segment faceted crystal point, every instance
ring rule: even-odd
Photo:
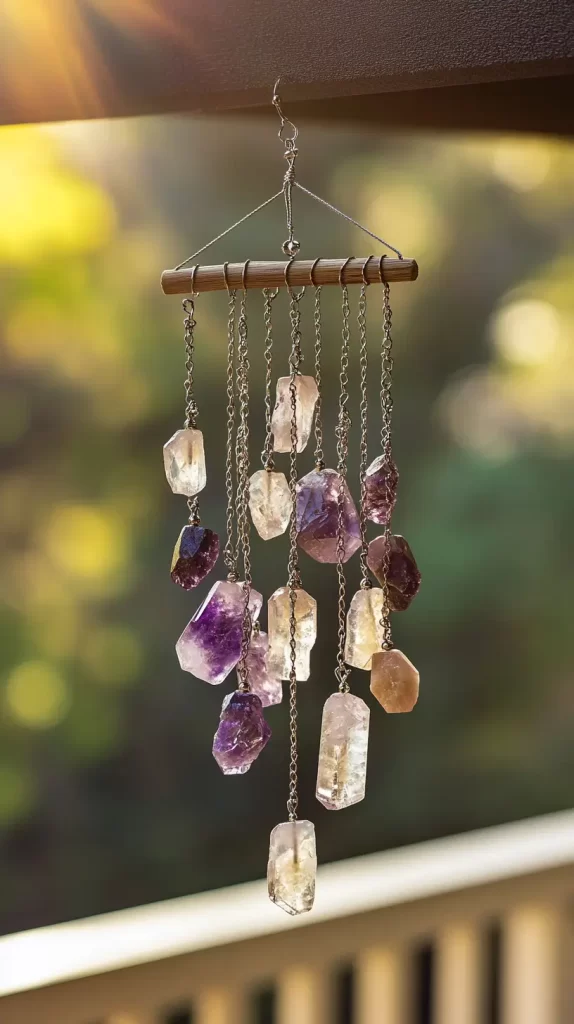
[[[250,479],[249,486],[249,506],[253,523],[261,538],[267,540],[274,538],[284,533],[289,523],[291,512],[291,501],[289,485],[284,473],[267,470],[261,470],[254,473]]]
[[[396,612],[406,610],[420,589],[421,575],[411,549],[405,538],[399,535],[390,535],[390,552],[388,572],[388,584],[390,609]],[[368,547],[367,562],[369,567],[381,585],[384,586],[384,568],[386,545],[386,537],[382,535],[371,541]]]
[[[382,590],[375,588],[359,590],[352,598],[347,616],[346,638],[345,645],[345,662],[354,667],[365,670],[371,670],[372,655],[381,650],[384,637],[384,631],[381,621],[383,612],[384,596]]]
[[[397,713],[410,712],[417,702],[419,693],[419,674],[417,670],[407,657],[401,651],[394,649],[383,650],[373,656],[370,687],[371,691],[387,713]]]
[[[283,692],[281,679],[277,675],[273,675],[270,671],[268,662],[269,640],[267,633],[261,631],[253,633],[248,650],[246,660],[247,677],[251,692],[257,695],[261,700],[263,706],[275,705],[282,701]]]
[[[212,753],[224,775],[245,774],[267,743],[271,735],[271,729],[263,716],[261,700],[255,693],[238,691],[227,695],[223,702],[219,724],[214,737]]]
[[[186,590],[194,589],[209,573],[217,561],[219,550],[219,539],[217,534],[210,530],[200,526],[186,525],[182,530],[174,549],[171,567],[171,579]]]
[[[314,411],[318,396],[318,389],[314,378],[310,376],[298,375],[295,380],[296,394],[296,408],[297,452],[302,452],[308,443],[312,427]],[[273,447],[276,452],[289,452],[291,448],[291,431],[292,415],[290,385],[290,377],[280,377],[277,382],[276,401],[272,417]]]
[[[268,669],[273,675],[284,680],[289,680],[291,665],[290,636],[290,625],[291,607],[288,587],[281,587],[275,591],[268,601],[268,620],[269,642]],[[297,589],[295,604],[296,680],[301,681],[308,680],[310,673],[310,653],[317,637],[317,602],[302,589]]]
[[[396,465],[388,461],[385,455],[381,455],[371,463],[366,472],[365,487],[365,514],[368,519],[378,524],[388,524],[397,499],[398,471]]]
[[[211,684],[220,684],[240,660],[245,598],[242,583],[219,581],[212,588],[184,630],[176,644],[176,652],[182,669]],[[252,620],[256,620],[262,607],[262,595],[251,588],[249,607]]]
[[[297,482],[296,513],[299,546],[309,555],[319,562],[328,563],[337,563],[337,554],[339,511],[338,503],[340,492],[342,496],[344,561],[346,562],[361,545],[361,537],[358,513],[346,482],[334,469],[312,470]]]
[[[307,820],[296,820],[279,824],[271,831],[268,867],[268,890],[271,901],[290,915],[295,915],[311,911],[314,902],[317,861],[314,824]]]
[[[337,692],[331,695],[324,705],[321,734],[316,793],[317,799],[328,809],[337,810],[359,802],[364,798],[366,783],[368,737],[370,710],[362,699],[350,693]]]
[[[206,470],[204,450],[203,435],[201,431],[193,428],[184,428],[176,432],[163,448],[166,477],[173,492],[191,497],[200,492],[206,486]]]

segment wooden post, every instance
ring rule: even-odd
[[[503,941],[502,983],[503,1003],[502,1024],[564,1024],[561,1011],[563,977],[562,972],[562,919],[560,909],[551,905],[540,904],[518,907],[509,914],[504,924]]]
[[[378,947],[363,951],[358,957],[356,967],[356,976],[357,1024],[404,1024],[408,1019],[409,1008],[407,1002],[407,966],[405,953],[400,949],[388,947]]]
[[[438,935],[436,950],[436,977],[434,1019],[441,1024],[482,1024],[482,997],[484,988],[483,973],[483,944],[479,929],[474,925],[461,923],[445,927]]]

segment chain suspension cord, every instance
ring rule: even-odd
[[[372,585],[368,574],[367,553],[366,478],[368,462],[368,389],[367,385],[368,371],[368,354],[366,312],[367,313],[366,284],[363,283],[359,297],[357,322],[359,331],[360,398],[360,460],[359,471],[360,493],[360,520],[361,548],[360,553],[361,589],[371,589]]]
[[[185,386],[185,412],[184,427],[194,429],[197,423],[198,407],[194,395],[194,366],[195,344],[194,331],[196,326],[195,313],[195,300],[197,296],[195,294],[190,298],[183,299],[182,306],[185,315],[184,320],[185,365],[186,371]],[[199,499],[197,495],[187,500],[187,504],[189,512],[189,523],[194,526],[200,524]]]
[[[350,419],[347,407],[348,401],[348,376],[350,333],[350,313],[348,287],[342,284],[342,334],[339,382],[340,386],[338,420],[336,430],[337,470],[341,478],[338,497],[337,547],[338,609],[338,643],[336,677],[338,679],[340,692],[345,693],[349,691],[348,679],[350,672],[344,661],[346,626],[346,584],[344,568],[345,546],[344,525],[344,495],[343,491],[347,472],[348,438]]]
[[[241,656],[238,666],[239,690],[249,691],[246,659],[251,638],[252,624],[250,609],[250,599],[252,582],[250,552],[250,523],[248,513],[249,471],[249,373],[247,311],[246,305],[247,293],[244,288],[241,296],[238,332],[237,386],[239,405],[239,418],[236,443],[237,463],[237,524],[238,548],[242,555],[243,565],[243,578],[244,606],[241,651]]]
[[[291,500],[291,516],[289,530],[288,584],[290,607],[289,632],[290,665],[289,678],[289,720],[290,742],[289,789],[287,808],[290,822],[297,820],[298,796],[298,763],[297,694],[296,662],[297,646],[296,608],[297,592],[301,585],[298,557],[296,511],[297,459],[297,390],[296,386],[302,358],[300,325],[301,315],[299,304],[304,292],[303,288],[298,294],[289,289],[289,312],[291,327],[290,380],[289,390],[291,411],[289,485]]]
[[[278,288],[273,291],[263,288],[265,337],[264,356],[266,369],[265,374],[265,439],[261,459],[263,468],[270,472],[274,470],[272,421],[272,412],[273,406],[271,393],[272,381],[272,352],[273,342],[272,319],[272,303],[279,293]]]
[[[235,425],[235,379],[236,343],[235,339],[236,323],[236,290],[228,290],[228,297],[227,364],[227,372],[226,379],[227,407],[226,411],[227,425],[225,483],[227,503],[226,508],[226,542],[223,554],[223,561],[228,570],[228,580],[234,583],[238,578],[237,546],[234,534],[235,502],[234,497],[234,447]]]
[[[314,364],[315,378],[318,394],[315,410],[315,422],[314,426],[315,440],[315,447],[314,456],[316,467],[319,471],[325,467],[323,444],[322,399],[322,368],[321,364],[322,348],[321,292],[321,286],[316,286],[314,296],[314,317],[315,339],[314,354],[315,360]]]
[[[380,396],[382,417],[381,434],[381,449],[387,467],[392,463],[392,375],[393,369],[392,346],[392,313],[390,303],[390,286],[386,281],[383,286],[383,324],[381,354]],[[389,512],[384,534],[386,540],[383,564],[383,607],[381,619],[383,634],[383,649],[393,648],[390,612],[390,603],[388,581],[391,551],[391,513]],[[389,483],[389,473],[386,473],[386,494],[387,506],[390,510],[392,505]]]

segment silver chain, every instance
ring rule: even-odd
[[[266,369],[265,376],[265,439],[261,459],[264,470],[272,471],[274,467],[272,423],[272,414],[273,406],[271,393],[272,383],[272,349],[273,345],[272,312],[271,304],[278,294],[280,289],[272,290],[263,288],[265,336],[264,356]]]
[[[304,289],[297,294],[289,289],[290,306],[289,311],[291,327],[290,380],[289,388],[291,412],[289,485],[291,501],[291,516],[289,530],[288,582],[290,611],[289,630],[290,669],[289,674],[289,720],[290,742],[289,791],[287,809],[290,821],[295,821],[297,817],[298,799],[298,751],[297,722],[297,684],[296,671],[297,637],[296,610],[297,590],[301,585],[298,560],[296,506],[297,462],[297,381],[302,357],[300,324],[301,316],[299,303],[304,293]]]
[[[322,405],[322,368],[321,364],[322,346],[321,294],[321,287],[317,286],[314,292],[314,319],[315,339],[314,354],[315,360],[314,364],[315,378],[318,394],[315,409],[315,421],[314,425],[315,443],[314,460],[318,470],[324,469],[325,464],[324,460],[323,441]]]
[[[359,295],[358,314],[357,318],[359,334],[360,392],[360,461],[359,470],[360,492],[360,520],[361,548],[360,555],[361,589],[370,589],[372,585],[368,574],[367,553],[366,479],[368,461],[368,351],[366,315],[367,311],[366,286],[364,282]]]
[[[391,518],[392,498],[390,490],[390,473],[388,469],[392,464],[392,375],[393,369],[392,346],[392,313],[390,303],[390,286],[386,281],[383,286],[383,322],[381,356],[380,398],[382,415],[381,438],[381,449],[384,457],[386,487],[386,503],[389,513],[384,532],[385,541],[382,574],[383,608],[380,622],[383,630],[382,649],[390,649],[393,645],[392,640],[390,600],[388,582],[391,552]]]
[[[248,513],[249,473],[249,372],[250,366],[248,357],[247,292],[243,290],[241,296],[238,330],[237,387],[239,406],[239,418],[236,443],[237,463],[237,524],[238,548],[243,560],[243,581],[244,603],[241,650],[241,655],[238,667],[239,690],[249,691],[246,659],[251,637],[252,624],[250,610],[250,600],[252,579],[250,553],[250,523]]]
[[[234,495],[234,444],[235,422],[235,359],[236,291],[231,289],[228,293],[227,366],[226,387],[227,399],[227,407],[226,411],[227,427],[225,482],[227,503],[226,508],[226,542],[223,554],[223,561],[228,570],[228,580],[232,582],[238,579],[237,548],[234,532],[235,502]]]
[[[198,413],[198,407],[194,395],[194,366],[195,344],[194,330],[196,326],[195,313],[195,296],[183,300],[182,307],[185,315],[184,320],[185,365],[186,373],[184,388],[185,388],[185,410],[184,427],[194,429],[196,425]],[[199,501],[198,495],[187,499],[187,504],[189,512],[189,521],[192,526],[200,524]]]
[[[350,673],[344,659],[346,628],[346,584],[344,568],[345,546],[344,525],[344,486],[347,471],[348,439],[350,419],[347,407],[349,395],[348,390],[349,380],[348,376],[350,333],[350,321],[349,295],[347,286],[342,286],[342,333],[339,383],[340,387],[338,419],[336,428],[337,470],[341,479],[338,496],[337,543],[338,613],[338,641],[336,677],[339,683],[339,690],[344,693],[349,691],[348,677]]]

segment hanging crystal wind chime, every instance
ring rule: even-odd
[[[334,564],[338,589],[336,675],[338,688],[324,704],[315,797],[329,810],[342,809],[364,799],[370,710],[362,697],[350,691],[351,668],[371,672],[370,691],[388,713],[411,711],[418,697],[419,674],[411,663],[392,643],[391,612],[405,611],[418,591],[421,577],[408,542],[391,531],[391,516],[396,502],[398,474],[392,455],[392,356],[390,283],[417,279],[417,263],[296,181],[297,129],[283,114],[276,84],[272,101],[280,119],[279,133],[287,163],[282,189],[161,278],[165,294],[188,294],[183,301],[186,361],[184,426],[164,446],[165,471],[171,490],[188,498],[189,519],[174,548],[171,576],[186,591],[197,587],[213,568],[220,552],[217,533],[201,525],[198,494],[207,485],[203,438],[199,428],[194,373],[196,299],[201,292],[226,290],[228,299],[226,397],[226,534],[223,558],[228,577],[215,583],[179,638],[175,648],[182,669],[211,684],[220,684],[236,669],[238,687],[225,697],[213,743],[213,755],[224,775],[246,773],[272,735],[262,709],[282,702],[283,681],[287,683],[290,745],[287,820],[272,829],[267,881],[271,900],[291,915],[309,911],[313,905],[317,862],[314,824],[298,817],[298,684],[311,676],[311,652],[317,636],[317,603],[304,589],[299,562],[299,550],[321,563]],[[396,257],[299,260],[293,224],[293,188],[318,201],[391,250]],[[203,266],[191,264],[202,252],[281,196],[285,204],[289,238],[282,245],[287,261]],[[329,285],[339,286],[342,307],[338,411],[335,435],[336,467],[330,469],[325,462],[322,417],[322,289]],[[258,287],[263,295],[265,386],[265,438],[261,458],[262,468],[250,475],[250,372],[247,292]],[[378,282],[382,287],[382,338],[380,355],[381,451],[371,464],[368,460],[368,380],[367,289]],[[267,599],[268,633],[258,623],[264,597],[252,585],[250,517],[260,538],[267,542],[289,530],[289,552],[286,582]],[[353,337],[349,285],[360,285],[357,314],[360,404],[359,507],[355,504],[348,481],[350,366]],[[278,378],[273,405],[273,304],[282,288],[287,292],[291,343],[287,374]],[[308,287],[314,289],[314,377],[302,373],[301,305]],[[359,551],[361,582],[347,610],[345,564]],[[305,451],[314,428],[314,467],[299,477],[298,459]],[[381,534],[368,542],[368,522],[382,526]],[[280,454],[288,457],[284,472],[275,463]],[[381,586],[374,588],[369,570]]]

